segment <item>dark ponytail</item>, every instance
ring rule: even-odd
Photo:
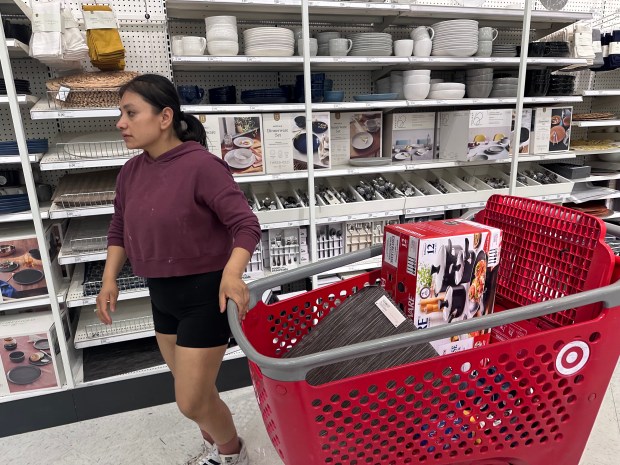
[[[173,128],[178,138],[183,142],[190,141],[195,141],[206,147],[206,133],[204,127],[197,118],[192,115],[185,114],[181,110],[179,98],[176,90],[170,80],[162,76],[153,74],[145,74],[135,78],[120,88],[119,92],[120,98],[128,91],[133,92],[139,95],[159,112],[168,107],[172,109],[173,113]]]

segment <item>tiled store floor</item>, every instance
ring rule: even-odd
[[[183,464],[187,458],[200,448],[200,437],[196,427],[181,415],[174,404],[159,406],[11,437],[0,439],[0,463],[16,465],[170,465]],[[620,459],[620,363],[605,398],[580,465],[619,465]],[[231,408],[239,431],[246,439],[253,465],[282,465],[268,438],[251,387],[223,393],[222,396]]]

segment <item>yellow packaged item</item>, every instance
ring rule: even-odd
[[[89,56],[92,64],[99,69],[103,71],[125,70],[125,51],[114,19],[112,10],[109,5],[82,5],[83,13],[87,31],[87,43],[89,50]]]

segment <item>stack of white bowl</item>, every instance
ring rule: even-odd
[[[493,68],[482,68],[478,69],[467,69],[467,79],[466,84],[467,96],[470,98],[488,98],[493,88]]]
[[[444,82],[442,83],[438,83],[430,84],[430,92],[428,96],[429,99],[445,100],[456,99],[462,99],[465,95],[466,88],[465,84],[450,82]]]
[[[404,97],[408,100],[422,100],[426,99],[431,88],[430,79],[431,70],[410,70],[403,72],[404,84],[403,90],[404,92]]]
[[[490,95],[491,98],[516,98],[518,91],[518,78],[512,78],[509,77],[505,78],[500,78],[494,79],[493,83],[493,87],[492,91]]]
[[[318,48],[318,56],[330,56],[329,49],[329,41],[332,39],[336,39],[341,38],[341,33],[336,31],[324,31],[326,32],[321,32],[317,34]]]
[[[273,27],[258,27],[249,29],[243,32],[244,37],[245,55],[250,56],[285,57],[294,55],[295,51],[295,37],[293,31],[287,28]]]
[[[478,22],[474,20],[449,20],[433,24],[432,28],[435,32],[433,40],[432,55],[437,56],[460,57],[468,57],[472,56],[477,52],[478,46]]]
[[[236,16],[213,16],[205,18],[206,28],[207,50],[210,55],[217,56],[236,56],[239,51],[239,41],[237,29]]]
[[[392,71],[390,74],[390,92],[398,94],[397,99],[401,100],[405,98],[404,95],[404,84],[403,71]]]
[[[349,53],[350,56],[391,56],[393,51],[393,42],[391,34],[385,33],[358,33],[356,34],[352,34],[348,37],[353,41],[352,47]]]
[[[388,76],[383,78],[376,81],[375,84],[375,93],[388,93],[392,92],[391,82],[391,78],[392,77]]]

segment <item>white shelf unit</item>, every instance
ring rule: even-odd
[[[69,209],[62,208],[55,204],[53,204],[49,210],[49,218],[52,219],[75,218],[91,216],[104,215],[112,214],[114,210],[113,206],[89,207],[85,207]]]
[[[18,299],[6,299],[0,303],[0,314],[5,311],[13,310],[26,309],[48,305],[50,304],[50,297],[46,295],[47,296],[40,296],[28,298]]]
[[[33,95],[27,94],[17,94],[17,100],[20,105],[35,105],[39,100],[39,98]],[[4,95],[0,95],[0,106],[9,104],[8,96]]]
[[[31,221],[33,220],[33,216],[31,211],[26,211],[24,212],[12,213],[4,214],[0,215],[0,223],[11,223],[16,222]],[[41,206],[40,209],[40,214],[42,219],[49,219],[49,206]]]
[[[584,128],[599,127],[620,126],[620,119],[610,119],[608,120],[582,121],[574,121],[573,124],[574,126]]]
[[[21,162],[19,155],[9,156],[0,156],[0,164],[17,164]],[[28,158],[31,163],[36,163],[40,162],[44,155],[43,153],[39,153],[35,154],[29,154]]]
[[[616,96],[620,96],[620,89],[611,89],[607,90],[584,90],[582,94],[585,97],[595,97]]]
[[[37,99],[36,103],[30,110],[30,116],[32,120],[80,118],[101,118],[118,117],[121,111],[117,108],[74,108],[60,109],[56,108],[44,99]],[[2,103],[1,98],[0,103]]]
[[[9,52],[9,56],[12,58],[29,58],[29,46],[16,39],[9,38],[6,41],[7,48]]]

